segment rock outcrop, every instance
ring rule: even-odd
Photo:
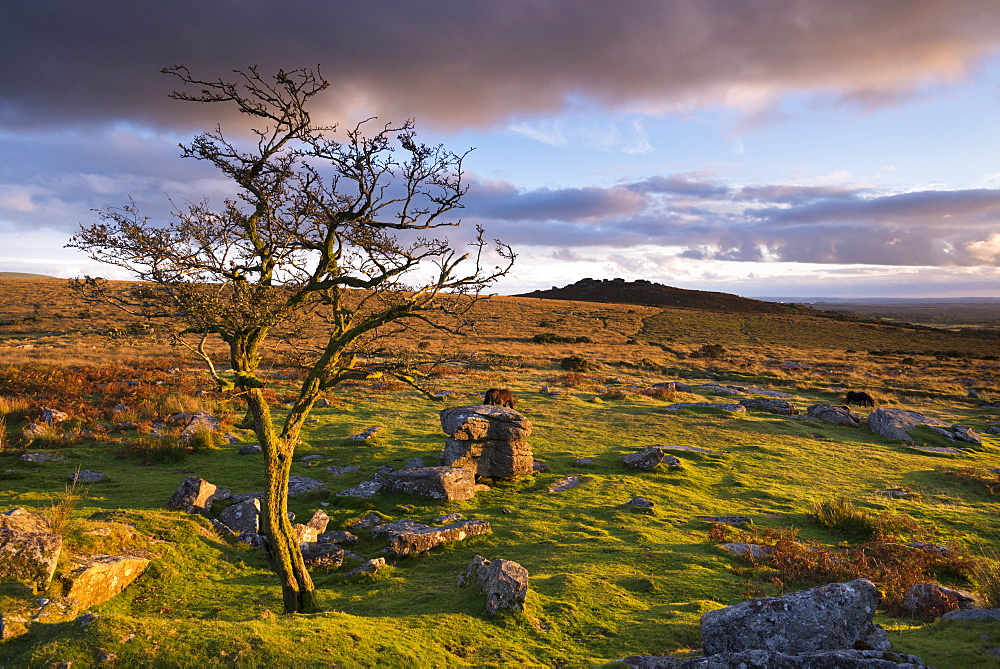
[[[826,585],[778,597],[768,597],[753,599],[705,614],[701,620],[701,637],[706,654],[728,653],[752,650],[764,650],[785,653],[797,653],[856,648],[858,643],[875,650],[887,650],[891,647],[885,630],[871,622],[879,599],[875,584],[865,578],[846,583]]]
[[[747,408],[765,411],[776,414],[787,415],[799,415],[799,410],[787,400],[767,397],[759,398],[748,398],[739,400],[739,404]]]
[[[862,427],[863,421],[860,415],[852,411],[849,407],[842,405],[820,404],[816,404],[807,407],[807,415],[816,418],[840,425],[852,427]]]
[[[465,573],[458,577],[458,584],[463,587],[477,582],[487,598],[486,608],[489,615],[495,615],[502,609],[524,610],[524,603],[527,595],[529,578],[528,571],[517,562],[503,559],[488,560],[476,554]]]
[[[213,434],[219,431],[221,424],[218,418],[213,416],[208,412],[203,410],[199,410],[190,414],[177,414],[171,417],[172,420],[181,420],[185,421],[185,425],[180,434],[180,438],[185,441],[191,441],[198,433],[208,433]]]
[[[443,464],[468,469],[476,476],[492,478],[513,478],[533,473],[534,462],[530,445],[526,440],[533,430],[529,420],[513,409],[490,405],[473,405],[443,409],[440,414],[442,430],[451,437],[445,441]]]
[[[389,473],[384,480],[383,491],[387,493],[398,493],[414,495],[439,500],[464,501],[472,499],[475,494],[475,476],[472,470],[457,466],[443,466],[400,470]]]
[[[9,581],[20,582],[39,591],[45,590],[51,582],[57,566],[62,546],[62,536],[47,532],[24,531],[10,527],[0,527],[0,581]]]
[[[73,560],[71,569],[60,578],[64,584],[64,596],[78,601],[80,608],[88,608],[105,602],[117,595],[143,573],[149,563],[149,559],[131,556],[119,556],[97,555]]]
[[[229,506],[219,514],[219,520],[236,534],[247,534],[259,532],[261,503],[257,498],[250,498]]]
[[[891,409],[879,408],[872,412],[868,417],[869,428],[874,432],[890,440],[913,442],[914,438],[910,435],[910,431],[919,426],[946,426],[944,422],[924,415],[916,411],[901,409]]]
[[[292,526],[295,531],[300,542],[317,542],[319,535],[325,532],[330,520],[328,515],[322,510],[317,510],[306,524],[297,523]]]
[[[669,467],[677,467],[681,466],[681,461],[675,456],[665,453],[661,447],[655,446],[651,446],[641,451],[626,454],[621,457],[622,462],[629,468],[647,471],[651,471],[657,468],[661,463]]]
[[[228,491],[220,490],[213,484],[196,476],[187,476],[178,486],[169,502],[169,507],[182,509],[189,513],[208,515],[211,510],[212,503],[217,499],[224,499],[228,497]]]
[[[919,583],[910,587],[904,599],[903,608],[911,613],[926,619],[935,619],[950,611],[961,609],[977,609],[974,597],[970,593],[945,587],[937,584],[929,583]]]
[[[681,659],[653,656],[640,656],[625,658],[620,661],[635,669],[846,669],[914,669],[927,666],[920,658],[912,655],[890,651],[843,649],[798,653],[787,653],[758,649],[737,652],[716,654],[708,657]]]

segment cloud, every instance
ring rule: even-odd
[[[558,248],[563,255],[575,249],[599,247],[610,253],[643,245],[672,248],[671,255],[691,260],[754,263],[860,264],[894,266],[975,266],[1000,264],[1000,234],[996,233],[996,223],[1000,218],[1000,189],[932,190],[898,193],[877,191],[868,186],[843,186],[768,184],[746,185],[736,188],[704,175],[680,174],[655,176],[605,187],[523,190],[508,182],[476,181],[467,203],[466,216],[483,224],[510,243]]]
[[[503,181],[482,181],[474,183],[465,201],[466,208],[478,217],[511,221],[558,221],[562,222],[595,221],[637,213],[645,207],[645,196],[622,186],[609,188],[593,187],[554,189],[545,188],[529,191],[518,190],[512,183]]]
[[[107,123],[117,119],[188,130],[199,118],[219,119],[219,110],[163,100],[175,82],[157,73],[161,67],[183,63],[204,78],[224,77],[232,68],[258,64],[264,70],[321,64],[334,86],[325,100],[328,117],[341,119],[371,112],[391,120],[415,116],[423,123],[450,128],[497,126],[516,119],[565,111],[579,100],[610,110],[656,113],[722,104],[758,113],[791,91],[869,107],[890,104],[925,87],[965,77],[997,48],[1000,32],[1000,5],[976,0],[843,0],[833,3],[774,0],[762,4],[719,0],[610,3],[599,0],[578,0],[570,4],[549,0],[514,4],[483,0],[413,2],[393,0],[370,3],[263,2],[180,0],[163,3],[8,0],[0,5],[0,61],[19,65],[0,70],[0,121],[11,127],[43,126],[72,116],[77,124]]]
[[[653,149],[641,119],[632,119],[622,125],[616,122],[606,123],[599,123],[592,120],[584,121],[573,118],[568,119],[561,117],[518,122],[510,125],[508,129],[515,133],[554,147],[579,146],[598,151],[634,155],[641,155],[651,153]]]

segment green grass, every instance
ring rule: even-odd
[[[852,536],[809,522],[816,502],[841,497],[876,517],[887,512],[911,517],[926,539],[970,552],[1000,539],[998,498],[949,471],[997,466],[997,437],[987,437],[983,449],[950,459],[923,455],[862,430],[754,411],[744,415],[663,411],[664,401],[633,393],[596,403],[595,385],[562,388],[560,396],[537,392],[561,373],[554,368],[498,372],[493,380],[513,388],[535,429],[530,439],[536,457],[548,463],[549,471],[516,481],[498,482],[469,502],[440,503],[397,495],[358,500],[332,494],[367,479],[382,463],[400,467],[411,456],[430,462],[444,444],[437,413],[443,407],[404,391],[374,392],[358,385],[334,392],[335,406],[316,410],[296,457],[319,453],[318,464],[295,463],[292,473],[323,480],[328,488],[289,501],[299,519],[323,507],[338,530],[373,508],[388,518],[424,521],[451,511],[491,521],[493,533],[396,562],[382,574],[345,581],[338,572],[314,573],[323,613],[281,617],[279,590],[261,554],[228,544],[203,520],[164,508],[178,482],[191,473],[239,493],[263,489],[262,456],[236,454],[239,444],[190,452],[180,461],[148,465],[105,442],[64,446],[50,464],[25,463],[0,453],[0,476],[0,508],[48,508],[64,493],[66,477],[78,468],[106,471],[105,479],[91,485],[73,517],[123,510],[123,515],[98,514],[103,522],[134,523],[137,530],[162,542],[150,571],[117,598],[94,609],[100,619],[86,628],[72,623],[36,626],[29,636],[0,644],[0,659],[16,666],[43,666],[71,660],[75,667],[96,665],[102,653],[115,654],[119,666],[284,666],[293,660],[299,666],[442,665],[546,665],[605,663],[627,655],[668,653],[699,647],[698,621],[703,612],[743,600],[746,595],[778,592],[709,539],[710,524],[696,515],[750,515],[758,528],[796,527],[801,537],[833,547]],[[519,561],[532,575],[526,613],[488,618],[481,595],[454,583],[475,554]],[[622,466],[620,455],[655,444],[685,444],[723,451],[723,457],[680,452],[681,468],[638,473]],[[908,621],[895,621],[894,644],[940,667],[968,665],[972,660],[950,660],[939,653],[941,623],[917,626]],[[907,406],[982,428],[983,417],[961,399],[915,398]],[[956,646],[954,657],[986,662],[980,638],[962,633],[947,635]],[[837,396],[814,383],[787,383],[799,407]],[[483,389],[477,378],[460,374],[441,380],[443,387],[463,392]],[[374,558],[385,544],[362,531],[356,554]],[[573,472],[583,476],[583,484],[563,493],[546,492],[555,481]],[[667,379],[652,372],[616,370],[612,373],[643,384]],[[905,487],[920,494],[907,501],[874,495],[888,487]],[[733,401],[713,395],[677,392],[669,401]],[[345,439],[372,425],[384,426],[376,439],[363,443]],[[362,471],[336,477],[324,469],[328,466],[361,465]],[[651,512],[624,505],[634,495],[656,503]],[[467,395],[448,400],[448,406],[474,402]],[[594,465],[574,464],[582,456],[595,457]],[[83,547],[85,534],[72,539]]]

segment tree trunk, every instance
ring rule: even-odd
[[[250,389],[247,395],[248,404],[254,419],[254,429],[260,441],[266,461],[265,482],[265,492],[263,501],[261,531],[267,537],[266,552],[270,566],[280,579],[285,613],[309,613],[319,609],[312,580],[303,560],[297,536],[288,517],[288,486],[295,441],[280,439],[275,432],[269,409],[259,389]]]

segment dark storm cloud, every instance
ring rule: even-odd
[[[343,117],[363,110],[392,120],[416,116],[422,123],[454,128],[502,123],[511,118],[563,110],[572,96],[609,108],[664,110],[715,104],[746,104],[759,110],[789,91],[829,94],[866,105],[886,104],[928,83],[959,78],[995,49],[1000,39],[1000,4],[984,0],[871,0],[734,2],[723,0],[641,2],[447,0],[356,2],[176,0],[165,2],[50,0],[5,0],[0,11],[0,122],[11,127],[123,120],[185,127],[198,114],[218,121],[218,111],[163,101],[174,82],[156,72],[163,66],[186,63],[196,75],[213,78],[253,63],[264,69],[321,66],[335,86],[327,101],[332,114]]]

